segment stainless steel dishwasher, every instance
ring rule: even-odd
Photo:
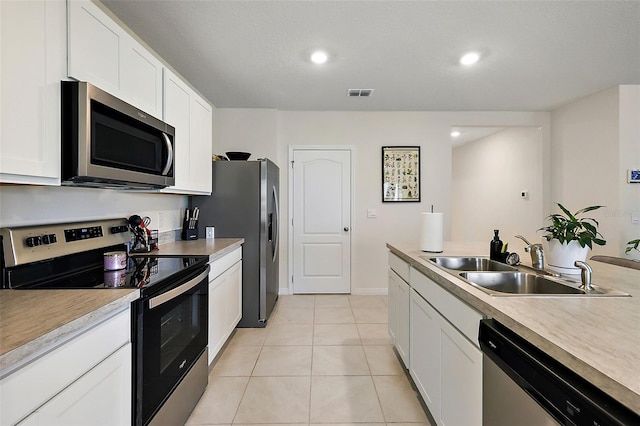
[[[640,416],[629,409],[546,354],[493,319],[480,321],[479,341],[483,354],[483,426],[514,425],[586,425],[593,426],[616,425],[640,425]]]

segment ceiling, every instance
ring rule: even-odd
[[[580,97],[620,84],[640,84],[640,0],[624,1],[526,1],[439,1],[293,0],[289,1],[183,0],[104,0],[105,5],[218,108],[275,108],[280,110],[445,111],[548,111]],[[481,59],[473,68],[458,64],[459,56],[470,50],[480,51]],[[311,64],[309,54],[318,47],[329,52],[329,61],[321,66]],[[347,97],[347,89],[375,89],[371,97]]]

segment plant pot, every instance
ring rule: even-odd
[[[571,241],[568,243],[561,243],[555,239],[548,241],[543,236],[542,242],[544,258],[546,263],[545,268],[556,272],[567,274],[579,274],[581,270],[573,265],[576,260],[585,261],[589,250],[589,246],[581,247],[577,241]]]

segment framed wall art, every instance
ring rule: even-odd
[[[382,202],[420,202],[420,146],[384,146],[382,149]]]

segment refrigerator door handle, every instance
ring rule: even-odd
[[[272,186],[272,194],[274,201],[274,219],[272,224],[273,228],[273,233],[274,235],[272,247],[273,251],[272,256],[272,261],[275,262],[278,251],[279,239],[279,211],[278,198],[276,186]]]

